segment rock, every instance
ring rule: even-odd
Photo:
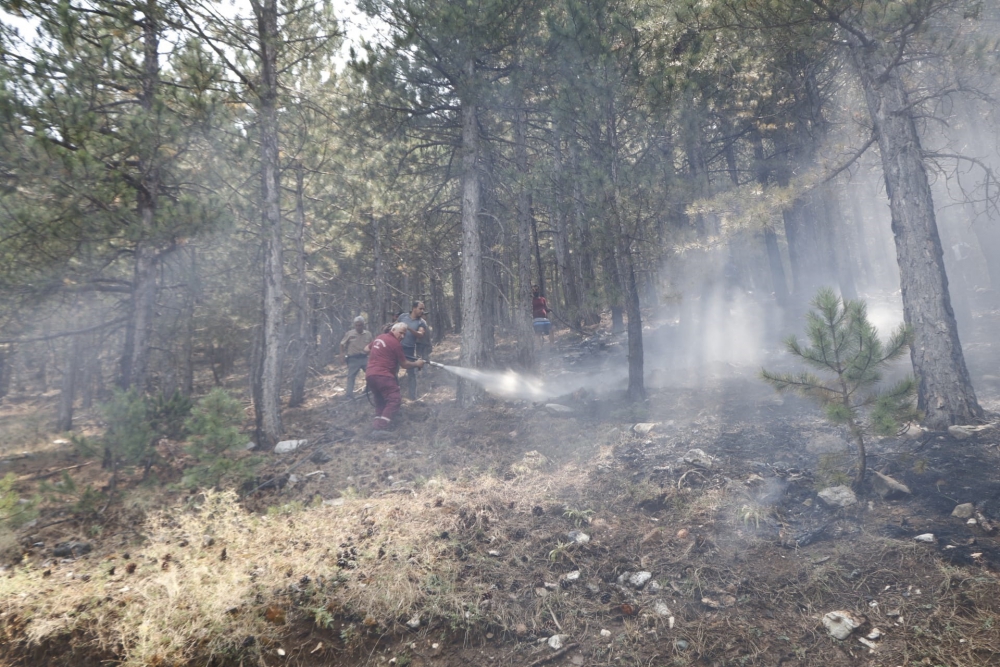
[[[587,590],[590,594],[596,595],[600,593],[600,585],[593,583],[589,583],[585,585]]]
[[[956,440],[965,440],[981,433],[992,429],[993,425],[989,424],[987,425],[953,425],[948,427],[948,434]]]
[[[251,441],[243,445],[242,449],[245,451],[253,451],[256,447],[256,443],[255,443]]]
[[[309,442],[305,439],[299,440],[289,440],[278,442],[274,449],[274,453],[279,454],[284,454],[292,452],[304,446]]]
[[[558,650],[562,648],[567,635],[556,634],[549,637],[547,643],[550,648],[554,650]]]
[[[849,450],[850,446],[848,442],[840,436],[833,434],[819,434],[806,443],[806,448],[810,453],[819,455],[826,454],[837,454],[845,452]]]
[[[297,484],[300,480],[301,481],[300,477],[296,474],[292,473],[291,475],[290,473],[288,480],[288,484],[293,486]]]
[[[534,591],[537,597],[542,598],[547,597],[550,593],[546,588],[542,587],[535,587]]]
[[[567,537],[574,542],[578,544],[587,544],[590,540],[590,536],[583,532],[578,530],[574,530],[567,533]]]
[[[418,629],[421,624],[421,619],[419,615],[415,615],[408,620],[406,624],[409,628],[414,629]]]
[[[628,579],[629,584],[638,589],[641,589],[652,578],[652,574],[647,571],[641,571],[631,575]]]
[[[89,542],[69,541],[56,544],[54,548],[53,555],[59,558],[76,558],[92,551],[92,546]]]
[[[639,436],[646,436],[654,429],[657,424],[655,423],[638,423],[631,426],[631,431],[634,435]]]
[[[908,439],[918,439],[924,435],[927,431],[917,423],[910,423],[902,435]]]
[[[951,516],[962,519],[968,519],[974,516],[975,508],[972,503],[964,503],[956,506],[952,512]]]
[[[842,486],[829,487],[822,490],[818,493],[819,498],[823,500],[828,506],[835,507],[845,507],[858,503],[856,495],[850,487],[841,485]]]
[[[660,600],[656,600],[653,604],[653,612],[657,615],[663,617],[668,617],[672,616],[672,612],[666,604],[666,603]]]
[[[690,644],[686,640],[680,639],[675,642],[676,649],[681,650],[686,650]]]
[[[659,583],[654,579],[647,584],[645,588],[646,592],[651,593],[655,593],[660,591],[661,587]]]
[[[874,477],[872,481],[874,490],[884,499],[888,500],[897,499],[909,496],[912,494],[908,486],[888,476],[873,470]]]
[[[563,575],[563,580],[570,582],[574,582],[580,579],[581,575],[580,570],[576,570]]]
[[[877,649],[877,645],[871,641],[866,638],[858,637],[858,642],[867,647],[873,652]]]
[[[925,533],[914,537],[914,540],[919,542],[926,543],[935,543],[936,541],[935,535],[931,533]]]
[[[879,628],[874,628],[867,634],[867,639],[872,640],[877,640],[881,638],[883,633]]]
[[[701,449],[696,448],[688,451],[682,458],[682,462],[700,467],[711,468],[714,460],[711,456],[707,454]]]
[[[545,408],[550,414],[558,416],[567,416],[573,414],[574,410],[570,407],[555,403],[545,404]]]
[[[822,619],[822,623],[827,629],[830,635],[837,639],[842,640],[846,639],[855,629],[864,623],[866,619],[858,616],[850,611],[843,610],[830,612],[824,615]]]
[[[309,459],[312,463],[319,465],[326,463],[332,460],[331,456],[322,450],[318,450],[312,454]]]
[[[207,548],[215,545],[215,540],[213,536],[207,534],[202,536],[202,547]]]
[[[600,636],[605,638],[610,637],[612,633],[609,630],[605,629],[601,629],[600,632]]]

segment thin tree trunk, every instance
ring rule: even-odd
[[[532,327],[531,255],[533,218],[531,208],[531,196],[527,181],[529,176],[528,169],[527,140],[527,113],[522,104],[515,110],[515,161],[518,174],[517,214],[518,224],[517,292],[513,310],[517,362],[523,369],[533,369],[536,365],[534,337]]]
[[[252,0],[257,25],[260,54],[261,78],[259,84],[259,117],[260,130],[262,235],[264,263],[263,320],[260,366],[260,402],[254,405],[259,414],[261,440],[256,444],[260,447],[275,445],[283,431],[280,409],[281,365],[283,330],[283,276],[280,195],[280,159],[278,143],[277,104],[278,100],[277,49],[279,45],[277,0]]]
[[[372,214],[373,253],[375,296],[375,306],[372,312],[378,321],[371,326],[379,327],[390,321],[391,315],[388,294],[388,284],[383,255],[383,234],[381,221],[376,215]]]
[[[71,336],[71,342],[67,349],[67,358],[64,364],[64,373],[61,388],[57,417],[56,431],[67,432],[73,429],[74,404],[75,392],[82,354],[82,335]]]
[[[558,134],[555,138],[555,158],[554,163],[556,187],[555,192],[555,201],[551,211],[556,223],[555,238],[555,248],[557,265],[561,273],[566,311],[565,319],[575,327],[579,326],[581,305],[580,292],[580,283],[577,263],[570,249],[572,247],[569,220],[571,206],[567,207],[561,143],[561,139]]]
[[[477,106],[472,100],[467,99],[462,102],[461,114],[462,120],[462,197],[461,208],[462,230],[462,326],[461,365],[467,368],[482,368],[486,357],[483,334],[483,284],[481,235],[479,214],[480,210],[480,184],[478,171],[479,141]],[[458,402],[463,407],[470,407],[482,397],[482,390],[476,385],[460,379],[458,383]],[[471,86],[476,74],[474,61],[470,59],[464,66],[467,84]]]
[[[900,273],[905,322],[912,328],[914,336],[911,357],[918,382],[918,408],[925,413],[925,424],[934,430],[945,430],[949,425],[979,422],[985,417],[973,389],[963,355],[949,293],[941,243],[936,223],[931,192],[924,165],[920,140],[904,83],[887,44],[864,40],[856,34],[847,34],[852,59],[857,69],[879,146],[890,207]]]
[[[181,334],[180,364],[181,368],[180,389],[183,395],[189,396],[193,393],[194,377],[194,349],[195,327],[194,313],[199,294],[199,281],[196,249],[190,245],[187,252],[189,259],[189,271],[181,315],[183,330]]]
[[[293,298],[296,311],[296,335],[289,407],[297,407],[303,404],[305,397],[305,391],[312,343],[310,339],[311,327],[311,317],[306,270],[304,188],[304,174],[301,164],[296,164],[296,222],[294,242],[295,246],[295,263],[296,277]]]

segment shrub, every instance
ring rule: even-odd
[[[21,525],[37,516],[37,499],[22,500],[15,488],[17,477],[14,473],[9,473],[0,480],[0,526],[7,526],[14,528]]]
[[[762,369],[761,377],[780,391],[794,391],[815,400],[824,408],[827,418],[835,423],[846,425],[858,451],[858,467],[853,486],[858,489],[863,482],[866,470],[866,458],[863,417],[866,412],[876,433],[886,436],[896,430],[900,421],[913,419],[917,416],[911,402],[917,387],[912,377],[908,377],[888,389],[878,390],[882,372],[890,362],[902,356],[911,344],[912,334],[906,326],[900,325],[885,344],[880,340],[876,328],[868,321],[865,302],[858,300],[842,300],[831,289],[821,289],[812,302],[814,310],[807,314],[807,336],[811,346],[803,347],[794,335],[785,342],[789,353],[828,375],[826,380],[806,372],[799,374],[778,374]]]
[[[200,399],[183,426],[190,434],[190,443],[187,450],[197,463],[186,471],[182,483],[189,487],[214,487],[225,481],[237,484],[253,477],[255,469],[260,462],[260,458],[247,456],[235,456],[235,451],[247,442],[247,438],[241,434],[238,425],[242,422],[243,412],[241,404],[224,390],[217,387]]]
[[[107,427],[102,440],[105,448],[104,455],[104,467],[113,469],[112,489],[116,488],[117,472],[120,466],[130,466],[144,464],[147,471],[154,461],[155,453],[153,446],[156,433],[150,422],[148,404],[145,399],[133,390],[125,391],[116,390],[110,401],[102,406],[102,411]]]

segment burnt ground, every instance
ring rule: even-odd
[[[339,369],[316,377],[308,405],[284,413],[289,436],[309,439],[307,447],[286,456],[270,455],[244,505],[257,513],[294,503],[360,503],[409,498],[441,516],[439,561],[461,568],[458,580],[480,599],[475,612],[462,618],[429,615],[418,629],[405,626],[405,617],[370,620],[344,606],[332,622],[320,627],[293,595],[277,591],[258,608],[288,607],[289,622],[279,632],[289,665],[503,665],[979,665],[1000,663],[1000,537],[1000,427],[960,441],[944,433],[916,432],[869,442],[869,467],[908,485],[913,495],[886,501],[867,488],[856,505],[832,509],[818,498],[817,490],[849,481],[853,455],[841,430],[825,422],[816,408],[801,398],[777,395],[757,380],[755,367],[726,364],[683,375],[658,374],[645,404],[627,404],[618,393],[582,389],[556,400],[573,412],[556,414],[541,404],[490,399],[467,413],[454,406],[454,379],[438,370],[421,373],[421,399],[405,406],[402,427],[388,440],[372,440],[367,433],[371,409],[363,400],[343,401]],[[144,511],[190,499],[184,492],[135,483],[135,501],[107,511],[99,523],[54,513],[19,531],[16,555],[26,563],[50,563],[52,545],[72,539],[92,542],[95,550],[78,561],[114,558],[124,545],[142,542]],[[584,340],[567,333],[541,352],[542,375],[556,380],[568,372],[601,372],[611,381],[624,360],[624,343],[604,333]],[[0,664],[56,664],[63,651],[76,650],[79,662],[121,659],[121,653],[81,634],[30,645],[23,627],[6,615]],[[995,415],[1000,408],[1000,386],[995,381],[1000,353],[988,334],[1000,325],[1000,314],[986,313],[968,356],[982,404]],[[473,486],[483,479],[496,480],[510,501],[455,506],[435,499],[432,479]],[[7,458],[4,468],[24,476],[87,462],[65,445],[52,445],[27,459]],[[863,625],[847,640],[831,639],[820,621],[823,614],[842,609],[860,616]],[[261,646],[227,660],[281,664],[273,646]],[[175,447],[175,458],[153,471],[160,483],[178,480],[184,459]],[[43,397],[6,407],[0,418],[45,407]],[[974,503],[979,515],[975,525],[951,515],[961,503]],[[434,353],[444,364],[457,360],[457,343],[449,340]],[[102,482],[97,464],[73,470],[82,482]],[[694,448],[711,457],[710,466],[684,460]],[[636,588],[628,578],[640,570],[651,574],[651,582]],[[553,650],[546,641],[560,634],[564,649]],[[590,536],[588,543],[573,542],[574,529]],[[655,423],[647,434],[634,426]],[[913,538],[932,533],[930,544]]]

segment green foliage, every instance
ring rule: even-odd
[[[64,506],[68,506],[75,513],[89,514],[96,513],[106,497],[89,484],[82,490],[68,473],[64,471],[59,481],[52,483],[43,481],[40,485],[40,491],[47,502]]]
[[[234,451],[246,443],[246,437],[241,435],[238,425],[243,421],[243,410],[240,403],[221,388],[216,388],[200,399],[191,411],[190,417],[184,422],[184,427],[191,435],[187,450],[197,462],[184,474],[184,485],[191,487],[219,486],[223,481],[238,484],[252,477],[260,459],[256,457],[234,457]]]
[[[116,390],[111,400],[102,406],[102,411],[107,427],[102,440],[107,452],[115,461],[127,465],[136,465],[142,462],[148,462],[153,454],[152,446],[156,435],[149,418],[149,406],[146,400],[134,390],[124,391]]]
[[[778,374],[762,369],[760,377],[780,391],[794,391],[815,400],[820,405],[831,422],[846,425],[858,448],[858,472],[854,486],[859,486],[864,478],[866,462],[862,415],[867,411],[873,429],[879,434],[888,434],[896,430],[901,421],[914,419],[917,415],[911,401],[917,389],[915,381],[909,377],[884,390],[877,389],[886,367],[905,353],[913,338],[910,330],[903,325],[897,328],[885,344],[879,339],[877,329],[868,321],[865,302],[858,300],[841,300],[831,289],[821,289],[812,302],[814,310],[808,313],[806,333],[810,345],[804,348],[794,335],[785,342],[790,353],[827,376],[825,380],[808,372],[797,374]]]
[[[0,526],[16,527],[36,517],[38,500],[34,498],[23,501],[14,487],[18,477],[13,473],[9,473],[0,480]]]
[[[161,394],[147,400],[148,411],[150,424],[157,433],[172,440],[183,440],[187,432],[185,421],[191,413],[193,405],[191,398],[176,390],[172,396],[168,398]]]

